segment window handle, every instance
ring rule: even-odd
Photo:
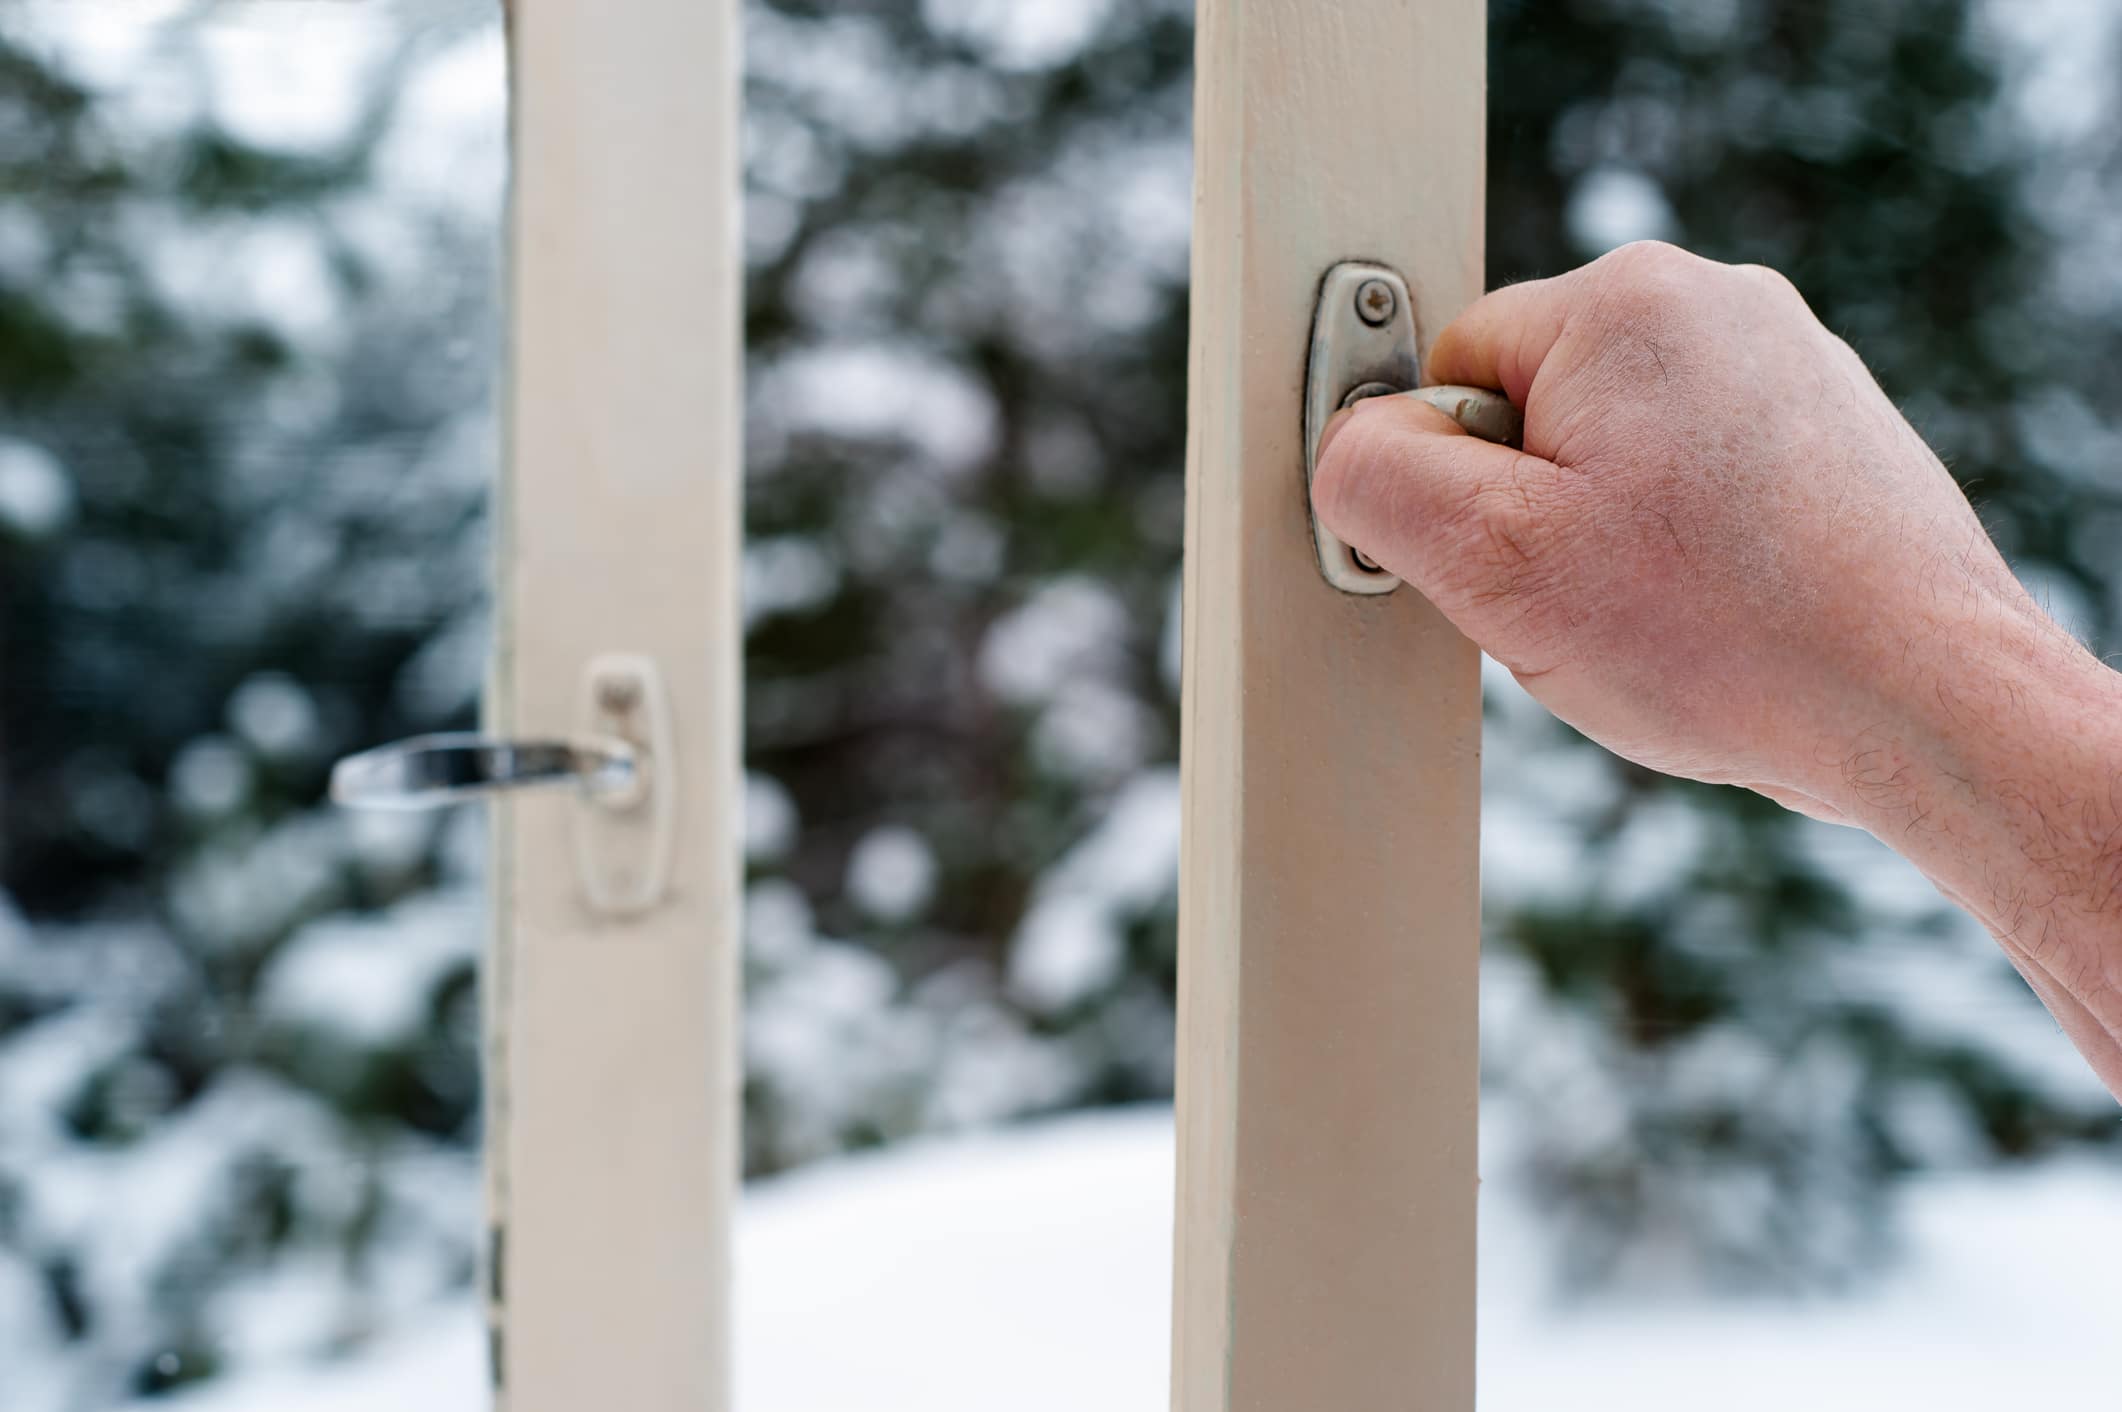
[[[1318,447],[1329,419],[1338,411],[1368,397],[1403,394],[1426,402],[1455,419],[1473,435],[1516,446],[1522,441],[1522,416],[1502,394],[1485,389],[1451,386],[1421,387],[1415,312],[1408,284],[1396,270],[1366,262],[1346,262],[1329,269],[1318,294],[1308,362],[1303,413],[1307,512]],[[1311,526],[1323,578],[1346,594],[1369,595],[1391,593],[1402,581],[1328,531],[1312,513]]]
[[[678,787],[672,720],[661,675],[652,660],[639,654],[606,653],[589,660],[583,673],[575,729],[566,735],[517,739],[465,733],[416,736],[343,758],[333,768],[330,790],[334,802],[353,807],[405,810],[433,808],[468,799],[543,787],[570,786],[575,794],[571,824],[582,891],[592,909],[611,916],[641,915],[655,909],[666,896],[671,869]]]
[[[620,739],[603,737],[509,740],[468,733],[420,735],[343,758],[332,768],[330,797],[340,805],[373,809],[410,810],[442,807],[464,799],[529,788],[572,785],[601,800],[618,805],[636,802],[642,787],[635,748]]]

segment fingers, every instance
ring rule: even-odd
[[[1333,419],[1322,438],[1313,484],[1315,511],[1329,530],[1410,583],[1450,613],[1451,604],[1488,563],[1507,572],[1510,558],[1465,552],[1469,539],[1490,546],[1527,544],[1538,535],[1524,478],[1527,469],[1553,468],[1531,456],[1472,436],[1442,411],[1409,396],[1369,398]]]
[[[1571,295],[1571,275],[1506,286],[1477,300],[1435,338],[1427,359],[1428,381],[1501,389],[1519,408],[1524,408],[1535,377],[1563,332]]]

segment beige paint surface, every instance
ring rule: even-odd
[[[1473,1405],[1477,1054],[1479,688],[1476,651],[1409,588],[1378,599],[1343,595],[1323,582],[1314,557],[1304,488],[1301,406],[1314,291],[1332,263],[1367,258],[1398,268],[1415,292],[1420,336],[1429,337],[1481,290],[1486,11],[1477,0],[1202,0],[1199,12],[1185,646],[1179,1092],[1180,1156],[1173,1403],[1185,1412],[1401,1408],[1469,1412]]]
[[[620,919],[591,909],[576,870],[574,800],[542,796],[496,806],[495,947],[488,973],[489,1183],[494,1220],[503,1231],[498,1347],[503,1396],[512,1412],[717,1412],[728,1405],[728,1215],[738,1167],[737,942],[740,633],[736,608],[740,469],[737,50],[734,0],[637,0],[619,9],[560,0],[519,0],[511,6],[514,159],[509,467],[499,504],[498,647],[488,717],[500,735],[569,731],[581,720],[584,667],[601,652],[648,655],[667,686],[675,744],[675,841],[669,897],[648,913]]]

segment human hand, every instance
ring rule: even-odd
[[[1846,344],[1825,329],[1783,277],[1647,243],[1627,246],[1575,272],[1490,293],[1438,336],[1427,360],[1432,381],[1501,388],[1526,414],[1523,452],[1477,440],[1430,406],[1395,396],[1362,401],[1327,428],[1314,477],[1314,506],[1326,527],[1420,591],[1559,716],[1621,755],[1666,773],[1750,787],[1797,810],[1866,827],[1905,854],[1987,925],[2115,1093],[2122,1097],[2122,681],[2045,615],[2013,576],[1958,487]]]
[[[1930,661],[1910,662],[1913,647],[1942,645],[1972,612],[2044,620],[1992,546],[1964,495],[1847,346],[1818,323],[1790,283],[1766,268],[1722,266],[1659,243],[1639,243],[1565,276],[1510,287],[1484,297],[1437,338],[1428,358],[1430,380],[1501,388],[1527,415],[1522,453],[1477,440],[1411,398],[1362,401],[1329,427],[1319,456],[1314,502],[1326,527],[1414,585],[1557,714],[1618,753],[1664,773],[1747,786],[1809,813],[1842,820],[1861,813],[1847,765],[1868,725],[1895,713],[1897,694],[1930,688]]]

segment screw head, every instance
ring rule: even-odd
[[[1372,278],[1364,281],[1356,290],[1354,302],[1357,313],[1364,323],[1374,328],[1390,322],[1397,312],[1397,297],[1391,285],[1382,279]]]
[[[624,714],[633,709],[640,699],[640,682],[633,677],[615,676],[603,679],[597,684],[596,694],[598,705],[604,710],[614,714]]]

